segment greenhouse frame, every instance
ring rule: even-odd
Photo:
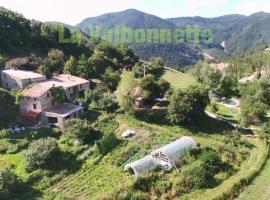
[[[151,154],[141,159],[126,165],[124,169],[125,171],[129,171],[130,172],[136,176],[138,176],[144,173],[152,171],[158,166],[162,166],[165,170],[170,170],[174,167],[176,162],[180,160],[183,156],[193,148],[197,148],[197,143],[190,137],[185,136],[171,143],[151,152]]]

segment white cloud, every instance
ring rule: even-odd
[[[264,1],[260,1],[256,0],[258,1],[242,1],[236,4],[234,8],[234,12],[248,15],[261,11],[270,12],[270,2],[268,0]]]
[[[129,8],[129,6],[136,6],[137,0],[91,0],[77,0],[73,1],[65,0],[22,0],[0,0],[0,5],[23,14],[26,18],[35,19],[42,21],[59,21],[71,24],[75,24],[78,23],[85,18],[90,16],[94,16],[109,12],[120,11]]]
[[[203,10],[208,10],[224,6],[225,5],[228,3],[228,0],[185,0],[185,5],[187,10],[190,12],[198,13],[202,11]]]

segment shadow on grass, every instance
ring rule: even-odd
[[[96,121],[101,114],[99,111],[93,110],[89,110],[85,111],[85,112],[82,116],[83,119],[87,119],[88,121],[92,122]]]
[[[35,200],[41,197],[42,197],[42,192],[39,191],[35,189],[28,185],[28,183],[21,182],[16,186],[16,190],[12,196],[13,196],[12,199],[19,200]]]
[[[180,126],[189,130],[194,134],[200,133],[215,134],[222,134],[227,131],[231,131],[236,129],[235,127],[231,126],[228,122],[224,122],[210,117],[206,115],[205,115],[198,117],[191,122],[185,123],[181,123]],[[141,112],[136,112],[134,116],[137,119],[144,122],[149,123],[160,125],[175,126],[179,126],[176,124],[172,124],[168,118],[166,116],[167,111],[161,110],[149,110]],[[252,134],[252,130],[242,128],[238,128],[238,131],[242,134]],[[234,120],[228,120],[228,121],[236,123],[238,123],[238,121]]]
[[[196,120],[195,120],[191,123],[189,123],[183,124],[183,126],[191,131],[195,134],[201,132],[211,134],[222,134],[226,131],[231,131],[236,129],[227,123],[210,117],[206,115],[203,116],[202,116]]]

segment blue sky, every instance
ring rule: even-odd
[[[110,12],[121,11],[129,8],[133,8],[159,16],[163,18],[186,16],[194,16],[213,17],[228,14],[236,14],[234,13],[249,15],[253,13],[261,11],[270,12],[270,0],[94,0],[19,0],[0,0],[0,5],[18,12],[30,19],[36,19],[42,21],[58,21],[74,25],[78,23],[82,20],[87,17],[95,16]]]

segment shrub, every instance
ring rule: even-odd
[[[55,87],[51,89],[52,94],[53,98],[53,100],[54,102],[63,103],[66,101],[66,95],[64,89],[61,87]]]
[[[222,166],[222,162],[220,157],[219,157],[218,153],[211,149],[207,149],[202,152],[203,153],[199,156],[199,160],[203,163],[204,163],[207,170],[214,174],[215,173],[219,172]]]
[[[130,148],[124,150],[119,157],[115,162],[115,163],[117,166],[121,166],[123,165],[133,156],[140,150],[140,147],[139,146],[135,146],[136,145],[129,147]]]
[[[137,178],[135,182],[134,181],[133,189],[138,190],[145,192],[149,192],[154,183],[158,180],[158,176],[154,175],[145,175],[147,176],[142,176]]]
[[[102,98],[99,100],[98,104],[100,108],[108,113],[112,113],[116,111],[119,107],[117,102],[113,95],[109,93],[105,93],[107,94],[104,94]]]
[[[2,129],[1,131],[0,129],[0,139],[7,138],[9,137],[10,133],[10,131],[6,129]]]
[[[180,123],[195,120],[196,117],[204,115],[206,106],[208,105],[209,101],[208,93],[208,89],[204,87],[200,86],[192,86],[188,88],[189,89],[176,91],[170,98],[170,104],[168,107],[168,116],[172,123]]]
[[[218,107],[217,103],[213,102],[211,105],[211,110],[213,113],[217,113],[219,111],[219,107]]]
[[[76,119],[70,119],[66,121],[65,121],[63,130],[64,134],[67,134],[71,136],[76,140],[79,140],[83,142],[83,143],[94,144],[95,141],[101,137],[101,133],[93,128],[93,127],[89,125],[90,123],[90,122],[86,120]]]
[[[207,170],[205,164],[200,161],[196,161],[198,162],[195,162],[187,169],[183,171],[184,177],[183,183],[185,187],[190,189],[193,188],[199,189],[204,188],[209,188],[215,185],[215,181],[214,174]]]
[[[44,169],[48,169],[56,166],[53,166],[59,161],[60,157],[60,153],[61,153],[57,143],[57,140],[53,138],[47,138],[45,139],[40,139],[31,143],[28,149],[28,151],[26,155],[26,164],[28,169],[37,169],[39,168]]]
[[[102,138],[102,139],[96,142],[97,148],[99,153],[103,155],[105,155],[115,148],[117,146],[120,144],[121,140],[118,139],[114,133],[110,133],[106,135]]]
[[[19,183],[17,178],[15,174],[14,174],[9,170],[5,168],[1,169],[0,170],[0,198],[3,199],[13,199],[16,194],[17,187]]]

